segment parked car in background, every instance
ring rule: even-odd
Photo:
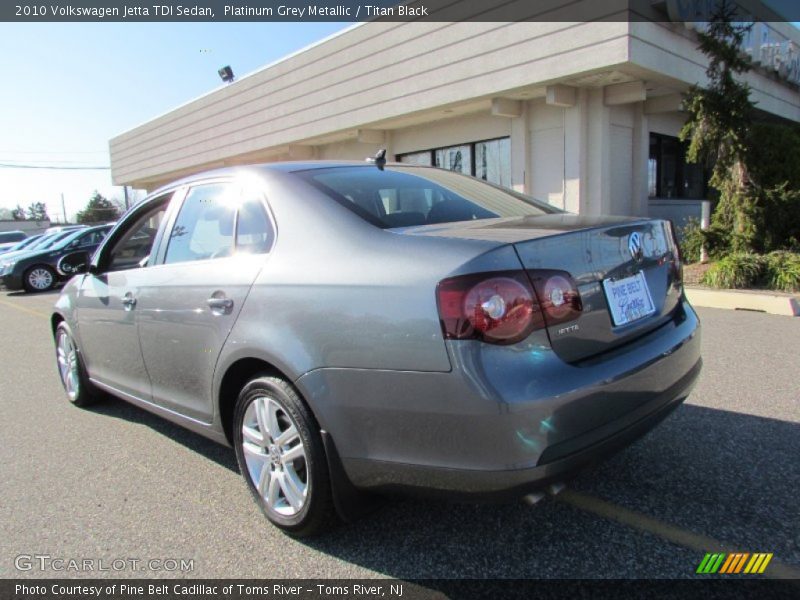
[[[0,254],[21,241],[25,240],[27,236],[23,231],[10,231],[6,232],[0,232]]]
[[[113,225],[103,225],[95,227],[64,231],[55,234],[54,242],[45,247],[20,254],[8,260],[3,260],[2,281],[8,290],[18,290],[23,289],[27,292],[41,292],[50,290],[66,278],[57,271],[57,264],[64,255],[79,250],[92,254]]]
[[[32,252],[41,250],[55,246],[60,241],[73,233],[68,231],[66,232],[58,232],[50,234],[43,234],[40,238],[29,245],[18,250],[10,251],[0,255],[0,283],[3,275],[5,275],[9,267],[14,264],[15,260],[19,257]]]
[[[0,255],[21,250],[25,248],[30,246],[42,238],[45,234],[40,234],[25,238],[21,241],[11,244],[0,244]]]
[[[63,257],[79,272],[64,288],[51,316],[58,368],[69,401],[83,407],[108,392],[234,448],[247,487],[270,522],[294,535],[311,535],[331,524],[335,510],[346,517],[363,491],[411,490],[458,497],[520,499],[627,444],[656,425],[688,396],[701,369],[698,318],[683,294],[681,262],[670,222],[659,219],[573,215],[505,189],[451,171],[406,165],[307,162],[221,170],[194,176],[158,190],[124,216],[90,261],[86,252]]]

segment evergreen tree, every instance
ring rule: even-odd
[[[716,7],[706,31],[698,33],[700,40],[699,49],[710,59],[707,70],[708,84],[705,88],[695,85],[684,95],[684,108],[690,116],[680,133],[681,140],[689,140],[687,159],[692,162],[704,162],[713,168],[709,184],[721,193],[715,214],[715,223],[732,231],[732,244],[735,250],[752,251],[756,249],[758,236],[763,234],[764,211],[759,198],[759,191],[752,180],[748,162],[754,104],[750,99],[750,87],[735,77],[752,69],[749,57],[740,48],[750,26],[735,23],[736,9],[728,0],[721,0]]]
[[[81,224],[103,223],[116,220],[120,215],[120,211],[118,206],[98,192],[96,190],[85,208],[77,214],[77,222]]]
[[[45,204],[41,202],[37,202],[29,205],[27,212],[27,218],[31,220],[38,221],[49,220],[49,217],[47,213],[47,209]]]

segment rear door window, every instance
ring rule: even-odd
[[[260,198],[254,197],[243,202],[239,210],[236,229],[236,253],[251,254],[268,253],[274,240],[274,231]]]

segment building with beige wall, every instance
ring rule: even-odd
[[[369,23],[357,25],[192,101],[110,140],[113,183],[151,190],[178,177],[214,167],[284,160],[327,159],[362,159],[385,147],[390,158],[456,169],[527,193],[570,211],[591,214],[661,214],[706,196],[703,168],[686,164],[676,136],[686,117],[680,112],[681,94],[693,84],[705,82],[706,58],[698,51],[696,34],[686,23],[665,21],[663,7],[653,6],[656,21],[556,22]],[[759,63],[746,77],[762,118],[800,122],[797,57],[800,32],[788,23],[758,24],[746,49]]]

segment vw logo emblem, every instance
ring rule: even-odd
[[[628,248],[631,255],[634,260],[640,261],[643,256],[643,251],[642,240],[641,236],[638,232],[634,232],[629,235],[628,241]]]

